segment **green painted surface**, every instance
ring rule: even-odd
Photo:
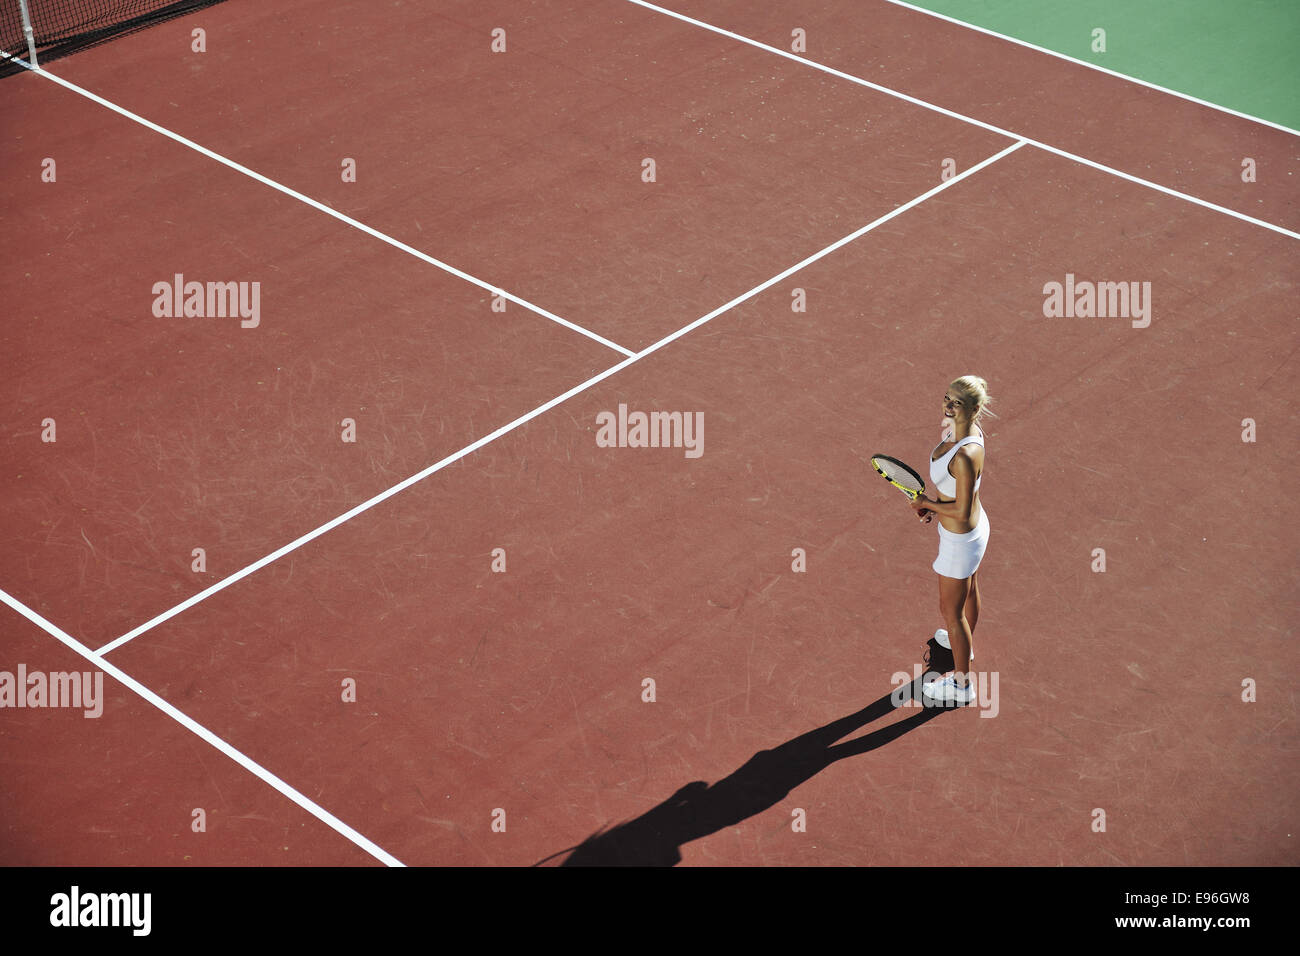
[[[1238,111],[1300,130],[1300,0],[907,0],[914,5]],[[1105,30],[1105,52],[1094,51],[1094,29]]]

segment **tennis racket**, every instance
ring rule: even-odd
[[[895,487],[902,491],[910,500],[914,501],[925,491],[925,482],[912,468],[892,457],[881,455],[873,455],[871,461],[875,470]]]

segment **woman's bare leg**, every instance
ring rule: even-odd
[[[964,612],[971,589],[972,579],[955,579],[939,575],[940,611],[947,629],[955,667],[957,686],[965,686],[971,651],[971,628]]]
[[[970,654],[973,659],[973,636],[980,613],[980,598],[977,579],[977,571],[970,577],[970,587],[964,606],[964,615],[970,630]]]

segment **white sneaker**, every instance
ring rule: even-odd
[[[974,702],[976,697],[974,682],[972,681],[964,688],[958,688],[952,675],[938,680],[929,681],[923,684],[922,692],[925,697],[938,701],[966,704]]]
[[[946,629],[940,628],[935,631],[934,640],[943,648],[951,650],[951,647],[948,633]],[[973,650],[970,655],[970,661],[974,660]]]

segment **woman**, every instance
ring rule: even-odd
[[[990,527],[978,495],[985,459],[984,434],[977,423],[991,401],[984,379],[969,374],[951,383],[943,400],[944,425],[952,437],[937,445],[930,457],[930,482],[938,498],[921,495],[911,504],[921,520],[929,522],[931,515],[938,515],[940,548],[932,569],[939,575],[940,608],[955,663],[961,662],[952,674],[923,684],[923,695],[933,700],[969,703],[975,699],[975,688],[966,669],[973,658],[973,634],[981,608],[976,573],[986,549]]]

